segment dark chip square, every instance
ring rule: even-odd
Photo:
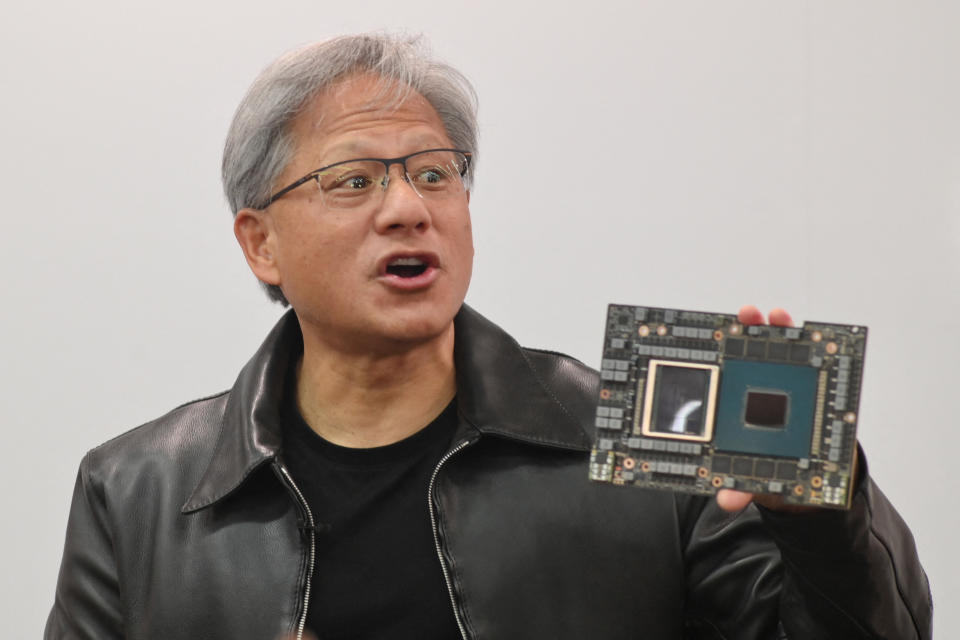
[[[713,457],[712,467],[712,471],[716,473],[729,473],[731,469],[731,457],[718,455]]]
[[[744,340],[735,338],[728,338],[725,343],[724,351],[727,356],[740,357],[744,354]]]
[[[748,425],[767,428],[785,428],[788,408],[788,396],[784,393],[755,391],[749,390],[747,396],[744,420]]]
[[[810,346],[805,344],[791,344],[789,354],[789,359],[794,362],[803,363],[809,361],[810,355]]]
[[[775,462],[768,460],[757,460],[755,466],[755,476],[762,478],[772,478],[774,474]]]
[[[797,464],[792,462],[778,462],[776,470],[776,478],[786,480],[794,480],[797,476]]]
[[[751,340],[747,342],[747,357],[761,358],[765,357],[767,342],[760,340]]]
[[[751,458],[735,458],[733,464],[733,473],[742,476],[749,476],[753,475],[753,468],[754,460]]]
[[[785,360],[787,357],[787,343],[770,342],[768,348],[768,356],[772,359]]]

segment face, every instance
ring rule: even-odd
[[[317,337],[347,349],[365,349],[434,339],[451,330],[452,320],[463,301],[471,277],[473,246],[468,204],[469,194],[440,202],[423,199],[401,178],[402,167],[395,165],[390,168],[390,182],[379,207],[343,210],[324,208],[316,182],[312,180],[281,197],[263,211],[238,212],[237,233],[252,268],[263,281],[280,286],[299,318],[305,333],[314,329]],[[413,94],[397,108],[371,102],[378,88],[374,76],[357,76],[339,83],[313,100],[293,123],[294,157],[273,186],[276,191],[321,166],[361,157],[394,158],[427,149],[453,147],[435,110],[420,94]],[[412,269],[404,264],[426,264]]]

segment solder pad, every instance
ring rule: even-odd
[[[609,305],[601,370],[601,388],[595,420],[597,435],[590,461],[589,477],[596,481],[709,495],[723,488],[782,495],[787,503],[849,508],[853,488],[858,410],[867,328],[860,326],[807,322],[800,328],[741,324],[734,315],[613,304]]]

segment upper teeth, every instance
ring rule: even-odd
[[[390,266],[416,266],[425,264],[421,259],[415,258],[409,257],[411,258],[399,258],[395,259],[390,262]]]

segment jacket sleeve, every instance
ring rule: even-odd
[[[64,551],[53,606],[47,621],[44,636],[45,640],[70,639],[92,639],[103,640],[123,638],[121,606],[117,572],[103,494],[91,480],[86,457],[80,467],[75,487],[68,521]]]
[[[850,511],[826,511],[798,516],[760,509],[765,527],[780,549],[783,565],[783,586],[780,601],[781,620],[790,639],[814,638],[929,640],[932,636],[932,600],[927,579],[919,560],[912,535],[903,520],[869,476],[862,461],[862,474]]]
[[[726,515],[710,499],[697,514],[685,540],[686,576],[688,587],[687,625],[690,638],[740,638],[753,640],[862,639],[930,640],[932,611],[929,588],[909,529],[870,478],[864,464],[850,511],[825,510],[807,514],[779,513],[751,506],[739,514]]]

